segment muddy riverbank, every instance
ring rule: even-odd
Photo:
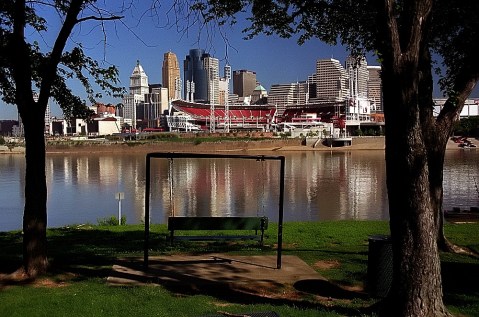
[[[126,152],[137,153],[160,152],[253,152],[263,151],[265,152],[276,151],[340,151],[363,150],[385,150],[385,141],[384,137],[353,137],[352,145],[341,147],[330,147],[319,142],[314,147],[310,144],[315,142],[309,142],[305,146],[301,139],[278,139],[244,140],[239,141],[231,140],[226,140],[210,142],[178,141],[169,140],[165,141],[139,142],[116,142],[100,141],[94,142],[82,141],[48,144],[46,150],[48,154],[69,153],[99,153]],[[23,154],[25,151],[24,147],[18,146],[12,147],[0,146],[0,153],[7,154]],[[447,150],[451,150],[460,149],[457,144],[450,140],[447,145]]]

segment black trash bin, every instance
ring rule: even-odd
[[[367,286],[370,294],[375,297],[379,297],[383,298],[387,296],[392,283],[393,270],[392,247],[390,236],[380,235],[369,236],[368,243],[369,243],[368,256],[368,284]]]

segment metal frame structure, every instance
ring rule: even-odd
[[[148,153],[146,157],[146,175],[145,198],[145,213],[144,250],[144,266],[145,270],[148,269],[148,259],[150,230],[150,211],[151,163],[151,159],[162,158],[169,158],[167,159],[182,158],[209,159],[244,159],[264,161],[265,160],[275,160],[280,161],[280,188],[278,206],[278,213],[277,252],[277,269],[281,269],[282,263],[281,264],[282,251],[283,229],[284,184],[285,170],[285,156],[246,155],[224,154],[211,154],[189,153],[157,153]]]

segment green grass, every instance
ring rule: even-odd
[[[47,283],[28,283],[20,285],[13,283],[0,283],[0,316],[203,316],[219,311],[234,313],[258,311],[275,311],[282,316],[340,316],[359,315],[361,310],[375,302],[373,298],[359,298],[351,300],[337,300],[326,302],[319,300],[314,293],[306,294],[301,301],[269,300],[259,297],[245,299],[224,297],[214,293],[187,293],[175,292],[162,286],[113,287],[106,284],[106,277],[110,274],[112,265],[118,257],[143,256],[143,225],[111,226],[86,225],[48,229],[49,255],[52,268],[46,279]],[[335,222],[296,222],[284,224],[283,255],[296,255],[313,267],[335,285],[360,287],[365,282],[367,269],[368,236],[388,233],[388,223],[376,221],[339,221]],[[479,309],[479,259],[470,256],[447,254],[442,254],[444,290],[444,301],[452,313],[463,316],[476,316]],[[275,254],[275,248],[277,224],[270,223],[263,248],[253,241],[238,244],[181,242],[171,246],[167,240],[168,233],[165,225],[152,225],[151,231],[150,255],[215,252],[252,255],[257,254]],[[21,265],[22,236],[20,231],[0,233],[0,273],[12,272]],[[464,224],[458,225],[446,224],[446,234],[451,241],[479,252],[479,224]],[[317,263],[331,263],[330,267],[318,266]]]

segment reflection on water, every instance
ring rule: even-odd
[[[244,216],[266,215],[277,222],[279,186],[279,161],[257,162],[253,160],[229,159],[154,159],[152,163],[151,217],[153,223],[164,223],[169,214],[207,216],[233,215]],[[384,151],[354,151],[350,152],[305,152],[285,153],[286,158],[284,212],[285,221],[353,219],[388,219]],[[122,202],[122,211],[130,224],[144,222],[145,168],[145,155],[131,154],[64,154],[66,155],[48,155],[46,167],[47,177],[49,226],[54,227],[71,224],[90,223],[96,224],[98,219],[118,215],[118,201],[114,199],[117,192],[125,192],[125,198]],[[478,205],[478,164],[479,152],[472,150],[447,151],[444,173],[444,208],[451,208],[455,206],[466,208]],[[20,229],[22,220],[24,177],[25,169],[23,155],[0,155],[0,205],[1,215],[0,230]]]
[[[452,151],[448,151],[444,168],[444,177],[443,181],[444,197],[444,209],[452,209],[452,207],[461,207],[461,209],[468,209],[472,206],[479,206],[479,193],[478,189],[479,181],[479,151],[472,149],[463,149],[465,150]]]

